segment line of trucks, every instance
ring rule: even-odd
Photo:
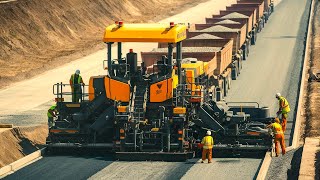
[[[82,86],[81,102],[73,102],[66,100],[73,94],[68,84],[56,83],[53,88],[59,114],[54,126],[50,127],[47,145],[49,151],[63,149],[71,152],[75,149],[101,149],[114,152],[116,159],[125,160],[148,160],[181,161],[194,157],[195,152],[199,150],[198,143],[208,130],[213,132],[215,142],[214,151],[248,153],[246,152],[268,151],[272,149],[272,138],[266,127],[272,120],[268,107],[260,107],[258,103],[228,103],[224,101],[232,84],[232,80],[236,80],[240,74],[242,67],[242,61],[246,60],[249,54],[250,46],[254,45],[273,10],[273,3],[269,0],[238,0],[236,4],[227,7],[218,14],[207,18],[205,24],[127,24],[120,21],[106,27],[103,41],[107,44],[108,58],[103,62],[107,75],[91,76],[88,86]],[[138,55],[131,49],[124,57],[122,51],[123,42],[157,42],[159,47],[149,52],[141,52],[141,60],[138,60]],[[112,54],[112,47],[117,48],[116,59]]]

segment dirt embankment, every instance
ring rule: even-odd
[[[320,135],[320,123],[319,119],[320,115],[320,81],[312,81],[307,84],[307,95],[305,105],[306,112],[305,133],[305,137],[319,137]],[[309,71],[310,74],[315,74],[320,73],[320,3],[316,2],[315,10],[314,21],[312,25],[311,50],[310,56]]]
[[[310,53],[310,60],[307,65],[309,75],[309,81],[306,87],[307,90],[304,96],[305,117],[305,121],[302,127],[304,131],[302,139],[309,137],[316,140],[320,138],[320,119],[319,121],[320,113],[320,54],[320,2],[316,1],[315,2],[314,18],[312,24],[311,40]],[[314,174],[316,179],[320,179],[320,151],[317,151],[316,154],[307,154],[304,158],[308,159],[309,158],[313,159],[315,156],[315,161],[313,165],[305,166],[311,169],[315,169],[315,172],[309,172],[310,174]],[[311,146],[308,148],[313,148],[318,149],[319,145],[317,146]],[[311,151],[313,149],[307,149]]]
[[[39,73],[93,52],[104,47],[102,40],[103,31],[105,26],[117,20],[123,20],[126,22],[141,22],[156,21],[174,14],[207,0],[132,0],[61,0],[23,0],[11,1],[4,3],[0,0],[0,88],[5,86],[13,82],[29,78]]]
[[[47,135],[48,135],[48,129],[46,125],[40,125],[42,126],[22,127],[16,127],[12,129],[8,130],[0,130],[0,168],[13,162],[31,153],[40,148],[45,144]]]

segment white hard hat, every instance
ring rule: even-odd
[[[280,93],[276,93],[276,98],[280,97],[282,95]]]
[[[80,70],[79,69],[75,71],[75,74],[79,75],[80,74]]]
[[[208,130],[206,134],[210,136],[211,135],[211,131]]]

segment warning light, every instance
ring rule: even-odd
[[[170,27],[174,27],[175,23],[174,25],[174,22],[170,22]]]
[[[119,21],[119,26],[122,27],[123,25],[123,21]]]
[[[129,52],[132,53],[133,53],[133,49],[129,49]]]

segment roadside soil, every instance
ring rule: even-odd
[[[302,128],[301,138],[302,140],[307,137],[316,138],[320,138],[320,123],[319,119],[320,115],[320,82],[315,81],[311,81],[306,84],[305,90],[306,88],[307,90],[304,96],[304,121],[301,128]],[[316,5],[315,6],[315,10],[314,19],[312,25],[312,30],[311,45],[309,50],[310,52],[310,60],[307,65],[308,72],[310,77],[315,74],[320,72],[320,3],[317,1],[315,1]],[[316,155],[316,160],[314,163],[314,167],[309,167],[315,169],[316,176],[315,179],[319,179],[320,175],[320,155],[319,157],[320,151]],[[314,154],[309,154],[310,157],[314,156]]]
[[[319,110],[320,106],[320,82],[314,81],[308,83],[307,91],[306,108],[306,117],[305,134],[304,132],[305,137],[315,137],[320,136],[320,120],[319,122],[320,112]],[[317,5],[316,6],[314,20],[312,28],[311,50],[310,59],[309,69],[309,73],[317,73],[320,69],[320,4],[316,0]]]
[[[46,125],[42,125],[38,126],[15,127],[11,129],[2,130],[0,127],[0,168],[13,162],[41,148],[42,148],[46,141],[47,133],[48,135],[48,130]]]
[[[73,60],[90,54],[104,48],[102,41],[102,37],[104,32],[104,27],[112,23],[116,20],[122,20],[126,22],[155,22],[166,17],[176,14],[207,0],[200,0],[196,1],[190,0],[121,0],[117,1],[111,0],[57,0],[53,1],[49,0],[26,0],[8,1],[0,0],[0,88],[6,87],[12,83],[32,77],[47,70],[55,68]]]

